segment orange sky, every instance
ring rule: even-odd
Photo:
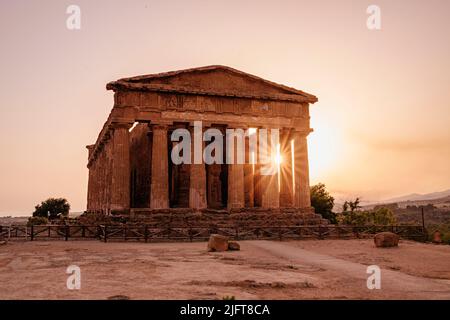
[[[0,1],[0,87],[0,151],[0,215],[30,214],[37,203],[50,196],[66,196],[75,212],[85,210],[87,177],[85,145],[93,143],[112,106],[112,93],[105,90],[105,83],[123,77],[214,64],[226,65],[315,94],[320,99],[311,110],[313,132],[309,138],[311,183],[324,182],[339,199],[361,196],[366,200],[375,200],[414,192],[425,193],[450,188],[450,40],[450,1],[377,1],[349,0],[309,1],[187,1],[28,1]],[[366,26],[366,9],[371,3],[381,7],[382,27],[381,31],[369,31]],[[66,27],[66,7],[75,3],[81,7],[81,30],[69,31]]]

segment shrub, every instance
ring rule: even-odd
[[[333,224],[337,223],[336,214],[332,212],[334,204],[334,198],[330,195],[326,189],[326,186],[322,183],[320,183],[315,185],[310,188],[311,198],[311,206],[314,207],[316,213],[321,214],[323,218],[327,219]]]
[[[29,217],[28,219],[27,226],[36,225],[41,225],[48,224],[49,221],[48,220],[46,217]]]
[[[394,213],[390,209],[386,208],[379,208],[378,210],[366,211],[345,211],[339,214],[338,219],[340,224],[353,225],[393,225],[397,222]]]
[[[70,205],[66,199],[62,198],[50,198],[46,200],[35,206],[35,210],[33,213],[33,217],[44,217],[50,219],[50,220],[58,218],[62,216],[67,216],[70,209]]]

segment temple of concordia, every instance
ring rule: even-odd
[[[89,172],[87,212],[134,217],[171,216],[207,216],[211,219],[228,219],[232,216],[255,221],[255,216],[264,217],[269,224],[278,219],[280,223],[307,224],[326,223],[311,207],[310,200],[307,143],[307,136],[312,130],[310,126],[309,105],[318,101],[314,95],[282,85],[224,66],[208,66],[177,71],[126,78],[108,83],[106,89],[114,91],[114,105],[95,143],[87,146],[89,153],[88,166]],[[195,121],[202,121],[203,130],[216,128],[223,132],[230,128],[279,129],[279,150],[282,160],[275,175],[261,175],[260,164],[229,164],[225,163],[204,164],[174,164],[171,160],[171,152],[176,143],[170,140],[173,129],[182,128],[192,131]],[[249,159],[248,144],[246,140],[245,145],[245,160]]]

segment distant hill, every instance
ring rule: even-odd
[[[379,201],[361,201],[361,205],[363,209],[368,210],[373,209],[376,205],[381,205],[397,203],[399,207],[405,207],[409,205],[424,205],[431,204],[435,205],[439,207],[445,206],[450,207],[450,189],[444,191],[422,194],[415,193]],[[337,212],[342,211],[343,199],[335,199],[334,211]]]
[[[416,201],[431,200],[443,198],[450,196],[450,189],[443,191],[424,194],[421,194],[415,193],[403,196],[393,198],[382,201],[380,202],[385,203],[403,202],[410,201]]]

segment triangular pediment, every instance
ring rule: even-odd
[[[258,97],[274,99],[303,101],[313,103],[317,101],[316,97],[302,91],[272,82],[244,72],[225,66],[208,66],[177,71],[126,78],[121,79],[117,81],[109,83],[107,88],[114,90],[118,89],[141,90],[164,91],[171,91],[202,94],[247,97]]]

